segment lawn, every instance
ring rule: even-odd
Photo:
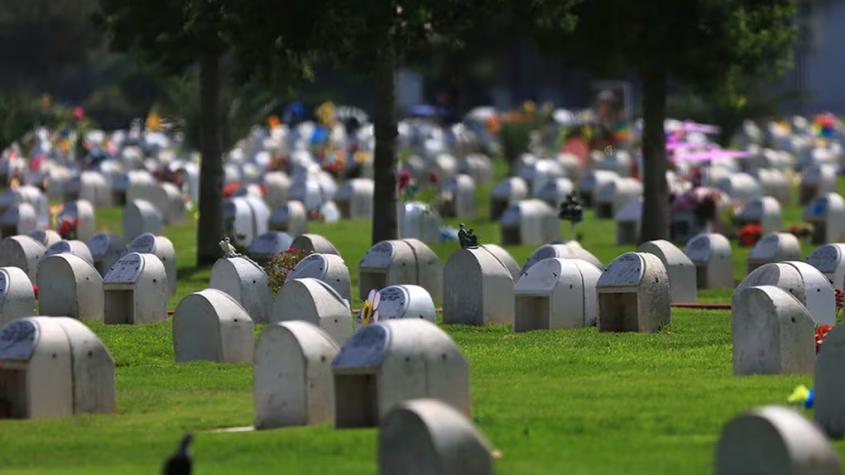
[[[672,324],[656,334],[599,334],[594,328],[513,334],[504,326],[473,327],[445,325],[470,362],[473,420],[503,456],[495,466],[501,474],[565,473],[572,474],[711,473],[715,446],[722,424],[740,412],[762,404],[783,403],[796,384],[812,384],[812,375],[733,377],[731,366],[730,312],[673,309]],[[247,426],[252,423],[251,368],[247,365],[202,363],[174,364],[170,321],[142,326],[90,325],[111,351],[117,365],[117,414],[82,416],[62,419],[0,422],[0,473],[156,473],[184,430],[195,431],[195,473],[374,473],[376,469],[376,429],[335,430],[328,426],[283,429],[257,432],[222,432],[218,429]],[[192,222],[170,226],[166,233],[176,245],[179,270],[178,294],[168,306],[174,308],[182,296],[207,286],[209,269],[195,266],[195,228]],[[368,222],[344,222],[333,224],[313,224],[309,231],[326,235],[338,248],[352,271],[353,289],[357,289],[357,263],[369,247],[370,227]],[[588,219],[578,227],[586,247],[605,263],[633,247],[616,245],[613,222]],[[479,219],[467,223],[484,242],[498,242],[498,225]],[[120,232],[120,213],[117,209],[98,210],[98,228]],[[734,248],[736,278],[742,278],[747,249]],[[701,292],[703,301],[730,302],[730,291]],[[534,248],[529,246],[508,246],[508,250],[521,264]],[[457,243],[444,243],[431,246],[445,262]],[[798,221],[801,211],[795,206],[785,210],[785,224]],[[836,446],[845,456],[845,443]]]

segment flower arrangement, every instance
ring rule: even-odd
[[[288,276],[298,263],[303,259],[312,253],[312,251],[301,249],[291,246],[285,251],[271,258],[265,266],[265,270],[268,276],[268,281],[271,292],[275,294],[279,292],[286,281]]]
[[[77,238],[77,231],[79,224],[79,218],[63,217],[60,221],[57,226],[57,231],[61,237],[65,240],[72,240]]]
[[[740,246],[751,247],[762,237],[762,226],[759,224],[748,224],[739,229],[738,238]]]
[[[813,231],[813,225],[810,223],[800,223],[796,224],[791,224],[788,229],[789,233],[794,235],[800,239],[804,239],[808,238],[812,235]]]
[[[227,198],[231,197],[240,190],[241,186],[239,182],[235,181],[231,181],[224,186],[222,192],[224,197]]]

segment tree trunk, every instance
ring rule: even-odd
[[[199,218],[197,238],[197,265],[213,264],[222,254],[218,244],[223,237],[224,229],[221,209],[223,181],[221,111],[220,103],[222,82],[221,63],[221,52],[215,48],[210,48],[202,53],[200,60],[199,80],[200,108],[200,148],[201,156],[200,179]]]
[[[373,245],[381,240],[398,239],[397,194],[397,165],[396,154],[397,124],[395,106],[395,55],[392,46],[387,46],[376,72],[376,107],[374,119],[375,144],[374,161],[374,195],[372,227],[372,239]]]
[[[666,99],[667,79],[665,71],[659,70],[645,71],[642,76],[644,88],[643,103],[644,126],[642,144],[642,166],[641,175],[643,182],[643,211],[641,221],[640,243],[657,239],[669,239],[669,194],[666,176],[667,167],[664,124],[666,113]]]

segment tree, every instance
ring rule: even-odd
[[[541,46],[558,54],[565,62],[605,74],[635,73],[642,83],[642,110],[644,126],[642,140],[644,196],[644,206],[649,212],[643,214],[641,241],[667,238],[669,225],[669,194],[665,176],[667,170],[664,123],[666,116],[667,89],[670,83],[706,93],[730,83],[734,78],[755,76],[766,70],[778,71],[787,65],[795,32],[790,22],[795,9],[794,0],[694,0],[674,1],[652,0],[590,0],[576,4],[571,13],[578,19],[571,34],[546,27],[538,32]]]
[[[157,65],[170,74],[179,74],[193,64],[199,63],[200,141],[201,163],[200,184],[199,221],[197,243],[197,264],[212,264],[220,255],[218,244],[223,234],[223,224],[220,206],[222,199],[223,174],[222,159],[221,98],[222,77],[221,62],[227,47],[225,28],[228,12],[235,0],[177,0],[162,2],[151,0],[100,0],[100,10],[95,17],[96,22],[106,30],[115,49],[137,53],[143,60]]]

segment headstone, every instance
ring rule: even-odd
[[[164,182],[159,184],[160,190],[160,195],[165,207],[163,211],[164,218],[167,223],[176,223],[183,222],[186,218],[186,204],[181,190],[172,183]]]
[[[248,256],[260,263],[264,263],[275,256],[287,251],[291,247],[293,240],[289,234],[279,231],[267,231],[256,238],[247,249]]]
[[[298,262],[288,276],[287,279],[314,278],[322,281],[330,286],[344,299],[351,302],[351,288],[349,270],[341,257],[334,254],[315,254],[309,255]]]
[[[269,221],[269,230],[283,231],[294,237],[307,232],[307,214],[305,206],[300,201],[289,201],[274,209]]]
[[[221,290],[227,293],[242,305],[255,323],[265,323],[269,321],[268,311],[271,301],[271,296],[266,273],[259,265],[243,257],[220,258],[211,269],[210,288]]]
[[[487,156],[479,153],[471,153],[459,161],[458,165],[460,173],[468,174],[473,178],[476,183],[490,183],[493,179],[493,171],[491,159]]]
[[[688,303],[697,301],[697,277],[696,267],[692,262],[680,249],[670,242],[665,240],[654,240],[641,244],[636,251],[653,254],[659,258],[666,268],[670,283],[671,303]]]
[[[513,257],[501,246],[494,244],[483,244],[484,249],[490,253],[500,262],[506,267],[514,282],[516,282],[521,274],[521,271],[519,266]]]
[[[652,254],[635,252],[623,254],[615,259],[601,276],[596,285],[599,302],[599,314],[597,324],[599,331],[622,331],[655,332],[671,322],[669,282],[665,267],[658,257]]]
[[[733,173],[716,181],[715,187],[726,193],[734,204],[743,204],[763,196],[763,192],[761,186],[753,176],[745,173]]]
[[[345,299],[332,287],[327,282],[313,278],[293,278],[289,275],[281,290],[273,298],[269,319],[271,323],[300,320],[308,322],[321,328],[338,344],[342,344],[353,334],[353,323],[349,301]]]
[[[511,204],[502,214],[499,220],[502,245],[539,245],[560,238],[560,223],[555,210],[542,201],[535,199],[530,199]]]
[[[576,241],[572,241],[562,242],[558,241],[540,246],[529,256],[518,275],[524,272],[538,262],[544,259],[553,257],[560,258],[567,258],[580,259],[591,263],[600,269],[604,268],[603,264],[591,253],[585,249]]]
[[[530,176],[524,176],[531,184],[532,192],[532,196],[539,197],[540,192],[548,183],[557,179],[566,177],[561,163],[553,159],[541,159],[530,165]]]
[[[157,236],[150,233],[144,233],[136,238],[126,246],[126,253],[136,252],[152,254],[156,256],[164,266],[167,279],[167,284],[169,295],[172,296],[176,294],[177,280],[177,265],[175,253],[175,247],[169,239],[163,236]]]
[[[233,298],[225,292],[214,289],[205,289],[185,296],[179,303],[175,311],[172,325],[174,352],[177,362],[204,360],[222,363],[243,363],[252,362],[253,356],[254,324],[245,309]]]
[[[36,226],[39,228],[45,228],[49,227],[50,219],[50,204],[48,198],[37,186],[25,185],[14,190],[10,189],[6,193],[12,192],[14,196],[13,203],[22,202],[29,203],[34,208],[36,217]],[[9,206],[1,206],[5,209]]]
[[[255,412],[255,426],[259,429],[330,423],[334,420],[334,388],[331,364],[338,352],[338,344],[321,329],[309,323],[301,321],[288,321],[268,325],[261,335],[255,349],[253,371],[253,388]]]
[[[581,180],[578,187],[581,201],[585,207],[593,207],[597,201],[597,196],[598,190],[619,177],[618,173],[608,170],[590,170]]]
[[[728,422],[723,429],[716,449],[715,475],[756,474],[779,475],[836,475],[841,473],[840,457],[819,429],[795,410],[780,406],[767,406],[741,415]]]
[[[448,405],[434,399],[416,399],[399,404],[387,414],[381,422],[379,432],[379,475],[401,475],[410,473],[452,475],[490,475],[494,474],[492,451],[489,443],[465,416]]]
[[[831,165],[815,165],[806,170],[802,175],[799,187],[799,204],[804,205],[809,203],[817,197],[830,193],[836,192],[836,169]]]
[[[123,256],[109,268],[103,280],[104,300],[104,323],[109,324],[141,324],[162,321],[167,317],[167,305],[168,287],[165,267],[154,254],[132,252]]]
[[[805,306],[814,322],[818,325],[826,324],[835,325],[836,321],[835,294],[833,288],[825,276],[815,268],[808,264],[798,261],[788,261],[784,262],[766,264],[754,270],[737,286],[734,292],[735,299],[743,289],[750,287],[771,285],[779,288],[790,294]]]
[[[642,196],[642,185],[639,180],[633,178],[619,177],[604,184],[596,190],[595,215],[598,218],[612,218],[628,203],[632,200]]]
[[[834,439],[842,439],[845,435],[845,391],[845,375],[842,370],[843,360],[845,356],[845,326],[836,325],[830,330],[824,339],[815,362],[814,373],[814,414],[815,420],[828,436]]]
[[[512,204],[523,200],[528,197],[528,186],[524,179],[517,177],[508,177],[496,184],[490,195],[490,220],[498,220],[506,209]]]
[[[614,218],[616,226],[616,240],[618,245],[634,244],[640,241],[641,220],[643,203],[642,197],[636,197],[627,203],[615,214]]]
[[[0,236],[4,237],[9,237],[17,235],[24,235],[35,231],[37,226],[35,209],[31,204],[22,202],[11,206],[0,216]]]
[[[475,192],[476,188],[474,180],[468,175],[460,174],[445,181],[442,186],[438,198],[440,205],[440,214],[445,217],[470,218],[474,217],[476,213]]]
[[[4,266],[17,267],[25,271],[32,282],[36,279],[38,264],[46,252],[46,248],[29,236],[11,236],[0,240],[0,266]]]
[[[83,320],[103,321],[103,280],[91,264],[75,255],[68,253],[62,253],[44,257],[38,265],[37,283],[39,290],[39,313],[46,316],[67,316]]]
[[[0,400],[7,402],[9,417],[21,419],[70,416],[85,413],[110,413],[115,411],[114,361],[101,340],[82,323],[67,317],[28,317],[9,322],[0,329],[0,379],[5,383],[0,385]]]
[[[92,204],[95,208],[102,207],[106,207],[111,205],[112,193],[105,178],[101,173],[94,171],[83,171],[78,175],[70,179],[64,188],[64,202],[78,200],[85,200]]]
[[[338,189],[334,196],[334,200],[340,211],[341,216],[346,219],[372,219],[374,184],[373,180],[366,178],[356,178],[347,181],[342,185]]]
[[[782,224],[781,211],[781,206],[777,199],[770,196],[764,196],[759,198],[755,198],[745,203],[739,213],[736,221],[739,226],[745,225],[754,224],[760,225],[764,234],[780,232]]]
[[[420,241],[415,239],[403,239],[383,241],[376,244],[365,254],[359,263],[359,298],[365,299],[370,290],[384,288],[391,285],[400,284],[418,285],[426,289],[436,303],[442,302],[442,288],[443,276],[442,265],[438,257],[430,248]]]
[[[835,244],[826,244],[814,250],[807,259],[807,263],[813,266],[825,275],[834,288],[845,289],[845,244],[839,243]]]
[[[324,200],[323,194],[320,186],[320,182],[311,174],[299,177],[294,175],[290,189],[288,191],[288,197],[289,201],[296,201],[302,203],[306,210],[313,210],[318,209]]]
[[[380,297],[379,304],[374,308],[376,320],[407,319],[423,319],[434,322],[436,314],[434,303],[429,293],[423,288],[417,285],[392,285],[379,290]]]
[[[491,323],[511,324],[513,320],[513,294],[514,280],[507,263],[502,261],[497,253],[489,250],[485,244],[474,248],[460,248],[449,258],[444,269],[443,288],[443,323],[473,324],[480,325]]]
[[[689,240],[685,247],[684,252],[690,259],[696,267],[696,281],[699,289],[724,288],[733,288],[735,284],[733,275],[732,254],[730,243],[725,236],[715,233],[701,233]]]
[[[465,357],[452,339],[433,323],[419,319],[403,319],[380,322],[362,327],[345,343],[332,363],[335,392],[335,424],[337,428],[377,426],[385,415],[398,404],[408,400],[422,398],[434,398],[450,405],[466,417],[470,412],[468,366]]]
[[[125,240],[130,241],[144,233],[151,233],[155,235],[161,234],[163,227],[163,218],[158,209],[149,202],[144,200],[132,200],[127,203],[123,210],[123,233]]]
[[[45,258],[49,256],[66,253],[74,255],[82,259],[92,266],[94,265],[93,257],[88,247],[84,242],[77,240],[63,240],[54,244],[47,249],[44,255]]]
[[[560,177],[555,179],[547,181],[545,185],[537,192],[536,197],[542,200],[554,209],[558,209],[560,206],[573,191],[573,186],[572,181],[567,178]]]
[[[845,201],[842,196],[837,193],[826,193],[817,197],[810,202],[804,210],[803,215],[803,220],[812,224],[813,228],[812,240],[814,244],[821,244],[837,242],[845,240]]]
[[[340,253],[330,241],[321,235],[315,234],[309,234],[301,234],[295,237],[291,245],[294,248],[298,250],[322,254],[331,254],[340,255]]]
[[[288,201],[288,191],[290,187],[290,180],[284,172],[277,171],[268,173],[264,175],[265,194],[264,198],[270,208],[275,209]]]
[[[55,231],[50,229],[46,229],[44,230],[38,230],[31,232],[28,236],[37,241],[42,245],[45,249],[48,248],[57,242],[62,240],[61,236]]]
[[[577,328],[594,325],[597,320],[599,308],[596,286],[602,272],[591,263],[577,259],[548,258],[538,262],[525,271],[517,282],[514,291],[515,300],[514,305],[515,311],[513,328],[515,332],[519,332],[542,329]]]
[[[774,374],[796,372],[808,372],[812,370],[815,358],[815,324],[803,304],[786,291],[770,285],[739,288],[734,294],[732,306],[733,367],[736,375],[755,374]]]
[[[91,204],[84,200],[77,200],[64,203],[56,218],[56,225],[60,230],[64,223],[67,222],[64,226],[70,225],[75,228],[76,239],[86,241],[92,237],[96,231],[96,227],[94,210]]]
[[[765,235],[756,243],[747,256],[747,272],[750,273],[755,269],[765,264],[793,260],[801,260],[801,254],[800,243],[797,237],[790,233],[771,233]]]
[[[416,239],[428,243],[440,241],[440,233],[441,221],[440,217],[428,204],[419,202],[399,203],[400,216],[399,214],[400,237],[410,239]]]
[[[0,324],[5,324],[19,318],[33,315],[35,307],[35,297],[32,283],[27,275],[22,269],[15,267],[0,267]]]
[[[791,202],[791,185],[789,179],[781,170],[772,168],[773,169],[759,169],[757,172],[757,178],[762,189],[762,193],[767,196],[771,196],[778,200],[781,205],[786,206]]]
[[[87,241],[86,244],[91,252],[95,267],[102,277],[104,276],[110,267],[123,255],[125,248],[125,244],[122,236],[104,232],[96,234]]]

